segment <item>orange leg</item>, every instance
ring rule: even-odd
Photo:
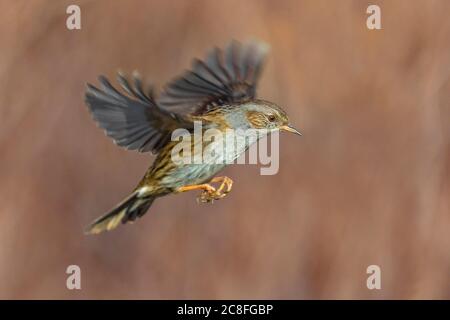
[[[216,189],[212,186],[208,184],[200,184],[198,185],[190,185],[181,187],[176,191],[181,192],[185,192],[195,190],[202,190],[205,192],[209,192],[211,193],[216,191]]]
[[[216,189],[212,186],[208,184],[201,184],[199,185],[192,185],[184,186],[178,189],[178,192],[185,192],[195,190],[203,190],[201,194],[197,197],[197,202],[201,202],[204,203],[209,202],[213,202],[214,196],[212,196],[216,193]]]
[[[196,201],[204,203],[211,203],[215,200],[218,200],[226,196],[226,194],[230,192],[232,187],[233,182],[230,178],[226,177],[214,177],[209,183],[215,183],[222,182],[218,189],[215,188],[209,184],[205,184],[193,185],[184,186],[178,189],[177,192],[185,192],[195,190],[204,190],[198,197]]]

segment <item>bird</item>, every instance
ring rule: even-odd
[[[194,149],[199,140],[203,148],[223,155],[225,151],[219,150],[220,146],[211,139],[195,140],[195,122],[202,123],[201,135],[209,129],[214,129],[220,132],[253,130],[262,133],[255,139],[248,139],[233,150],[228,150],[227,158],[235,159],[261,138],[274,131],[286,131],[301,135],[299,131],[292,126],[285,111],[275,103],[257,98],[256,91],[258,82],[268,50],[268,45],[259,41],[252,41],[243,43],[233,40],[223,48],[215,47],[209,51],[204,59],[193,59],[191,68],[167,83],[158,98],[155,96],[153,86],[144,86],[140,75],[134,71],[131,78],[118,71],[117,80],[122,90],[117,90],[104,75],[98,77],[101,86],[97,87],[89,83],[86,84],[85,102],[93,119],[117,145],[126,149],[154,153],[157,157],[130,195],[108,212],[91,223],[85,230],[85,234],[96,234],[114,229],[122,224],[131,223],[145,214],[156,199],[167,195],[199,190],[197,201],[209,203],[223,198],[231,191],[233,183],[232,178],[216,175],[230,163],[226,161],[207,161],[181,163],[173,160],[173,152],[180,141],[173,138],[173,132],[179,130],[193,138],[189,145]]]

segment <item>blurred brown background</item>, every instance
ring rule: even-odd
[[[450,105],[450,1],[74,1],[0,1],[0,298],[129,298],[258,298],[319,299],[364,298],[450,298]],[[211,205],[196,205],[195,192],[159,199],[141,221],[101,236],[83,236],[85,225],[120,201],[139,180],[154,157],[120,149],[94,125],[83,102],[85,81],[96,83],[98,73],[112,77],[119,68],[130,73],[134,68],[159,87],[189,66],[192,57],[202,57],[212,45],[224,46],[231,39],[261,39],[272,45],[258,95],[282,105],[305,136],[281,135],[280,172],[274,176],[259,176],[259,166],[232,166],[224,172],[235,180],[234,190],[226,199]],[[67,291],[65,270],[70,263],[82,267],[82,290]],[[382,31],[366,29],[366,7],[374,2],[382,8]],[[82,12],[82,30],[66,30],[66,6],[78,3]],[[374,263],[382,267],[382,289],[369,291],[366,286],[366,267]]]

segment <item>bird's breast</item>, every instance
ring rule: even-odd
[[[202,157],[204,163],[215,164],[219,163],[230,164],[232,163],[254,143],[258,140],[257,134],[249,134],[244,131],[238,131],[229,129],[219,134],[210,136],[206,135],[204,136]]]
[[[231,129],[226,132],[207,132],[200,137],[194,135],[190,136],[191,141],[187,143],[184,140],[185,146],[190,146],[188,149],[183,151],[183,157],[175,160],[177,165],[161,179],[161,184],[170,188],[175,188],[186,185],[203,183],[209,180],[227,165],[232,163],[242,154],[246,151],[251,144],[255,143],[258,139],[258,135],[248,135],[236,132]]]

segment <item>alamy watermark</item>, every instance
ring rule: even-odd
[[[66,270],[66,274],[70,275],[67,277],[66,284],[67,289],[72,290],[81,290],[81,268],[77,265],[69,265]]]
[[[366,13],[371,15],[367,18],[366,23],[366,25],[369,30],[380,30],[381,28],[381,10],[379,6],[377,5],[369,5],[367,8]]]
[[[369,274],[369,277],[367,278],[366,285],[369,290],[373,290],[375,289],[380,290],[381,288],[381,268],[377,265],[369,265],[366,270],[367,274]]]
[[[81,28],[81,10],[79,6],[77,5],[69,5],[66,10],[66,13],[70,15],[66,18],[66,26],[68,30],[80,30]]]

